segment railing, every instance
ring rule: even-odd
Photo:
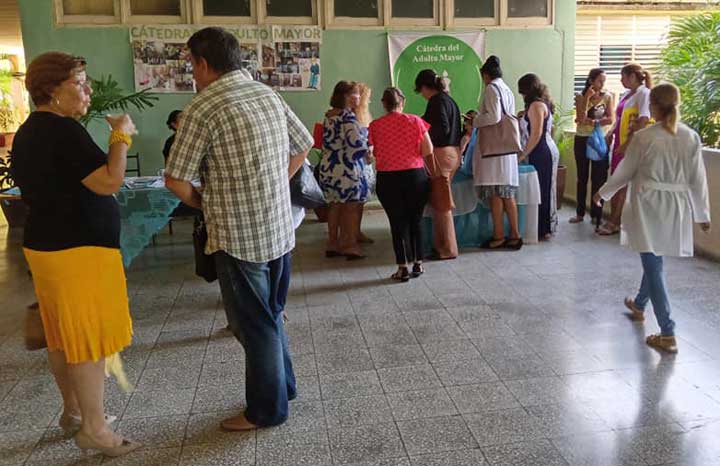
[[[704,151],[704,156],[709,187],[709,193],[711,208],[711,218],[713,222],[713,230],[707,234],[696,227],[694,236],[696,252],[701,255],[720,261],[720,150],[707,148]],[[577,174],[572,145],[566,153],[561,154],[561,163],[567,167],[566,177],[565,200],[573,202],[571,207],[566,204],[565,208],[574,208],[574,204],[576,200],[576,190]],[[568,135],[573,136],[575,131],[567,131]],[[610,210],[606,204],[606,213]]]

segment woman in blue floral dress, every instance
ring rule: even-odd
[[[323,137],[323,154],[320,163],[319,178],[326,200],[329,204],[328,221],[328,242],[326,250],[326,257],[346,256],[348,260],[352,260],[364,258],[359,247],[358,236],[360,218],[358,205],[367,202],[369,192],[368,181],[365,175],[366,157],[368,153],[367,133],[363,132],[355,114],[351,109],[359,104],[360,94],[357,84],[353,82],[341,81],[335,87],[330,103],[333,109],[326,114]]]

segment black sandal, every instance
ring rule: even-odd
[[[505,241],[505,247],[508,249],[516,251],[521,249],[523,247],[524,243],[522,238],[519,238],[515,239],[509,239]]]
[[[331,250],[327,250],[325,253],[325,257],[328,258],[332,258],[341,257],[345,254],[339,253],[341,252]]]
[[[411,278],[417,278],[421,276],[424,272],[424,269],[421,263],[415,263],[413,266],[412,272],[410,275]]]
[[[407,282],[410,280],[411,276],[407,268],[408,267],[400,267],[397,272],[392,275],[391,279],[402,282]]]
[[[361,254],[345,254],[347,262],[348,261],[354,261],[361,260],[366,258],[366,256]]]
[[[504,248],[506,244],[506,240],[504,238],[500,239],[491,238],[484,242],[481,246],[482,249],[491,250],[497,250],[502,249]],[[497,243],[497,244],[493,246],[493,243]]]

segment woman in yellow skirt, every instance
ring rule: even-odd
[[[87,113],[92,92],[86,75],[84,59],[59,52],[50,52],[37,57],[28,68],[25,85],[37,109],[18,130],[13,147],[13,174],[29,210],[24,236],[24,251],[32,272],[48,347],[49,364],[63,398],[64,408],[59,424],[66,432],[75,433],[75,441],[79,448],[97,450],[109,456],[120,456],[136,449],[140,445],[113,432],[104,411],[104,382],[106,367],[110,361],[118,361],[118,353],[131,343],[132,330],[125,276],[119,249],[120,221],[118,206],[113,196],[123,184],[127,153],[136,127],[127,115],[106,118],[112,129],[108,154],[100,149],[77,119]]]

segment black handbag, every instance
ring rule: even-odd
[[[205,254],[205,247],[208,240],[208,236],[206,226],[202,216],[196,216],[194,221],[193,238],[193,242],[195,258],[195,274],[210,283],[217,280],[217,271],[214,256]]]
[[[315,209],[326,205],[326,203],[323,192],[315,178],[312,166],[306,163],[304,163],[290,181],[291,202],[295,205],[309,209]]]

